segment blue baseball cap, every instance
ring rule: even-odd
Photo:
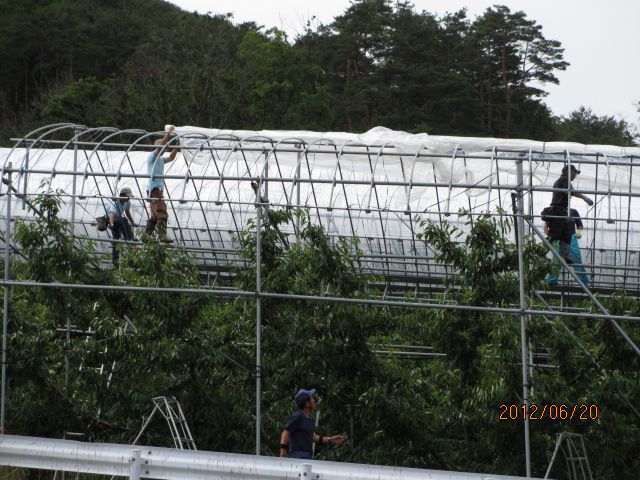
[[[304,389],[300,389],[296,394],[294,397],[294,402],[297,404],[303,402],[307,400],[312,396],[316,394],[316,389],[312,389],[308,390]]]

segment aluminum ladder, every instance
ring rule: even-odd
[[[582,434],[578,434],[562,432],[557,434],[555,447],[548,467],[544,477],[544,480],[548,478],[559,450],[564,454],[566,464],[568,479],[571,480],[593,480],[593,479]]]
[[[175,448],[185,450],[197,450],[193,437],[191,433],[180,404],[175,397],[160,396],[153,398],[154,408],[149,416],[145,421],[138,435],[132,444],[135,445],[139,440],[155,415],[158,411],[164,417],[169,427],[171,433]]]

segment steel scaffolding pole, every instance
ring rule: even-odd
[[[516,161],[517,171],[517,179],[518,183],[516,203],[516,218],[517,228],[516,228],[518,256],[519,284],[520,306],[521,310],[519,314],[520,322],[522,369],[523,403],[525,406],[525,412],[529,412],[529,369],[528,367],[529,359],[527,339],[527,327],[528,315],[525,313],[528,308],[526,297],[526,290],[524,256],[524,222],[523,218],[524,212],[523,197],[524,193],[523,184],[523,169],[522,160]],[[530,428],[528,416],[524,415],[524,430],[525,452],[526,474],[527,478],[531,477],[530,431]]]
[[[72,189],[71,221],[72,229],[72,237],[75,237],[76,215],[76,204],[77,182],[77,176],[73,174]],[[76,172],[78,164],[78,146],[75,142],[76,138],[81,132],[76,128],[75,132],[73,148],[73,171]],[[25,194],[26,192],[26,175],[25,177]]]
[[[540,231],[530,220],[526,219],[532,229],[542,240],[556,258],[560,261],[561,265],[565,268],[593,302],[611,323],[617,331],[633,349],[636,354],[640,356],[640,349],[624,330],[620,326],[615,319],[591,291],[582,281],[577,273],[573,269],[569,267],[565,260]]]
[[[521,312],[521,308],[489,307],[441,303],[382,300],[377,298],[365,299],[350,297],[337,297],[314,295],[305,295],[267,292],[261,291],[258,297],[285,300],[291,300],[366,305],[378,307],[413,308],[475,312],[487,312],[503,314],[517,315]],[[227,289],[185,288],[139,287],[128,285],[67,284],[54,282],[18,281],[8,281],[0,280],[0,286],[13,286],[25,288],[32,287],[89,290],[103,290],[127,292],[158,292],[184,294],[206,294],[220,297],[237,298],[253,298],[258,296],[256,291],[247,291]],[[618,315],[565,311],[551,311],[555,316],[585,319],[601,320],[640,321],[640,317],[628,315]],[[528,308],[524,313],[534,316],[540,316],[549,315],[549,311]]]
[[[262,203],[261,192],[262,182],[259,180],[256,192],[256,210],[257,214],[256,223],[256,423],[255,427],[256,431],[256,455],[261,455],[261,231]]]
[[[9,286],[5,285],[3,291],[3,324],[2,347],[2,382],[0,396],[0,433],[5,434],[6,403],[7,377],[8,321],[8,311],[9,305],[8,301],[9,295]],[[7,186],[6,201],[6,223],[4,239],[5,241],[5,257],[4,268],[5,266],[4,279],[7,283],[10,278],[10,249],[11,227],[11,204],[12,174],[11,169],[12,163],[9,162],[6,182]]]

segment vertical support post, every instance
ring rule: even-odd
[[[23,211],[26,207],[27,191],[28,180],[29,170],[29,163],[30,143],[25,152],[24,170],[23,181],[23,189],[22,206]],[[19,188],[19,183],[15,190],[18,191]]]
[[[3,324],[2,347],[2,381],[0,399],[0,433],[5,434],[5,429],[6,406],[7,374],[8,318],[8,309],[9,287],[5,284],[3,291]],[[4,279],[7,283],[10,278],[10,249],[11,227],[11,215],[12,163],[8,162],[6,171],[7,173],[7,179],[6,208],[5,213],[6,217],[5,238],[5,265]]]
[[[258,187],[256,193],[256,207],[257,211],[256,232],[256,433],[256,455],[261,455],[261,299],[260,295],[261,285],[261,244],[262,204],[261,192],[262,184],[261,179],[258,179]]]
[[[72,238],[75,238],[75,231],[76,209],[77,178],[76,171],[77,173],[78,151],[78,146],[76,141],[76,137],[80,131],[76,128],[73,143],[74,147],[73,166],[72,193],[71,202],[71,218]]]
[[[71,348],[71,338],[70,331],[71,327],[70,318],[68,311],[68,308],[66,308],[66,322],[65,329],[66,327],[65,346],[65,366],[64,389],[64,397],[66,400],[69,396],[70,372],[70,363],[69,356]],[[65,307],[68,307],[68,304],[65,304]]]
[[[129,480],[140,480],[141,466],[141,450],[137,449],[131,450],[129,461]]]
[[[527,337],[526,331],[528,316],[524,313],[528,307],[526,297],[524,254],[524,204],[523,199],[524,191],[523,184],[524,180],[523,169],[523,159],[516,160],[517,172],[517,179],[516,226],[518,257],[520,302],[521,351],[522,365],[523,403],[525,406],[525,412],[529,412],[529,370],[528,366],[529,360]],[[529,418],[525,415],[524,422],[525,452],[526,474],[528,479],[531,475],[531,468]]]
[[[300,173],[301,175],[301,161],[302,151],[298,155],[296,173],[295,173],[297,181],[296,182],[296,192],[295,207],[296,209],[300,208],[301,202],[300,198],[301,192]],[[295,226],[295,233],[299,232],[300,224],[299,218],[296,214],[294,218]]]

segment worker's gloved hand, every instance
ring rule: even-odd
[[[577,230],[575,234],[576,238],[576,239],[580,239],[582,236],[582,232],[579,230]]]
[[[593,200],[587,197],[584,197],[584,201],[590,206],[593,206],[594,203]]]

